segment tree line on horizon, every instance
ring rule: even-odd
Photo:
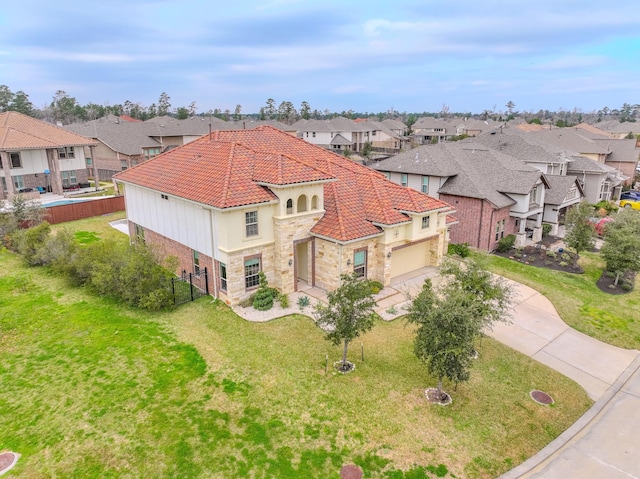
[[[511,100],[505,106],[505,110],[486,109],[479,113],[463,112],[452,112],[445,103],[438,112],[399,112],[393,108],[380,112],[360,112],[352,110],[337,111],[313,109],[307,101],[302,101],[298,109],[291,101],[285,100],[278,103],[269,97],[257,113],[243,113],[241,104],[237,104],[234,110],[216,108],[205,112],[199,112],[195,100],[186,106],[172,107],[170,95],[163,91],[157,101],[148,106],[128,100],[114,105],[89,102],[83,105],[63,90],[56,91],[50,103],[41,108],[35,107],[29,98],[28,94],[21,90],[14,92],[6,85],[0,85],[0,113],[7,111],[16,111],[35,118],[61,125],[94,120],[112,114],[118,116],[128,116],[134,119],[144,121],[155,117],[168,115],[178,119],[185,119],[196,116],[203,117],[214,117],[225,121],[258,120],[273,120],[288,124],[292,124],[301,119],[325,120],[340,117],[352,119],[369,118],[381,121],[385,119],[398,119],[410,127],[419,117],[450,118],[456,117],[475,118],[483,120],[508,121],[519,116],[530,123],[551,123],[560,127],[569,127],[583,122],[594,123],[609,120],[617,120],[621,122],[635,122],[640,116],[640,104],[625,103],[619,108],[604,107],[587,113],[578,108],[567,110],[561,108],[557,110],[519,111]]]

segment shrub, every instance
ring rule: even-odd
[[[13,235],[17,252],[22,255],[24,259],[29,266],[37,266],[45,264],[43,262],[41,252],[51,232],[51,228],[48,222],[43,222],[38,225],[25,230],[18,230]]]
[[[562,260],[568,262],[572,260],[572,258],[570,254],[566,253],[562,253],[560,257],[561,257]]]
[[[258,289],[255,294],[253,305],[254,309],[261,311],[265,311],[271,309],[274,303],[274,291],[277,297],[277,291],[273,288],[268,287],[268,283],[264,272],[260,271],[259,275],[259,279],[260,285]]]
[[[562,261],[558,264],[562,267],[567,267],[569,263],[564,261]]]
[[[378,281],[372,280],[368,283],[370,283],[371,291],[371,293],[375,295],[376,294],[380,292],[383,288],[383,284]]]
[[[553,264],[553,261],[550,261],[548,260],[543,263],[547,266],[549,266]]]
[[[289,299],[287,295],[285,294],[278,294],[277,299],[280,305],[283,309],[285,309],[289,307]]]
[[[244,299],[239,302],[239,305],[244,308],[252,307],[255,297],[255,293]]]
[[[557,255],[554,251],[550,250],[547,250],[546,252],[546,256],[550,258],[556,258],[557,256]]]
[[[300,298],[299,296],[297,303],[301,311],[305,309],[310,304],[310,300],[308,296],[301,296]]]
[[[597,212],[598,216],[602,217],[606,216],[615,211],[619,209],[615,203],[610,201],[603,200],[594,205]]]
[[[386,309],[386,313],[393,315],[397,314],[397,308],[393,305]]]
[[[545,237],[549,235],[552,229],[553,228],[551,224],[545,223],[542,226],[542,236]]]
[[[633,288],[633,284],[632,284],[628,282],[624,282],[619,286],[625,291],[631,291]]]
[[[506,252],[513,248],[515,244],[516,236],[512,234],[500,239],[497,243],[496,250],[499,252]]]
[[[470,256],[471,252],[470,248],[468,243],[455,244],[451,243],[448,246],[448,254],[452,254],[460,256],[464,258]]]
[[[610,271],[606,271],[605,274],[606,277],[610,279],[612,279],[616,277],[616,275],[615,273]]]

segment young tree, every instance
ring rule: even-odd
[[[176,111],[176,117],[181,120],[188,119],[189,115],[189,110],[185,107],[178,107]]]
[[[605,240],[600,252],[606,264],[606,270],[616,274],[614,284],[617,285],[621,276],[626,271],[632,271],[636,272],[640,271],[640,215],[633,211],[629,210],[623,210],[616,214],[615,220],[607,224],[605,231]]]
[[[371,281],[367,279],[360,279],[354,274],[341,274],[341,285],[335,290],[327,294],[328,305],[317,304],[314,311],[317,323],[326,333],[326,339],[337,345],[343,342],[343,353],[341,370],[347,372],[352,368],[347,361],[347,352],[349,343],[373,327],[375,314],[373,309],[376,303],[373,297]]]
[[[446,377],[453,382],[468,381],[476,339],[490,328],[494,322],[507,320],[513,297],[512,287],[486,270],[476,261],[458,262],[450,261],[445,263],[439,268],[443,280],[441,287],[435,291],[430,280],[426,280],[422,290],[413,301],[409,309],[408,320],[418,326],[414,343],[415,353],[427,366],[430,373],[438,378],[438,393],[442,395],[442,379]]]
[[[592,206],[584,201],[569,210],[566,216],[565,224],[567,231],[565,238],[565,242],[569,248],[575,249],[576,255],[575,262],[576,264],[580,253],[593,247],[595,243],[595,232],[594,227],[590,220],[593,210]]]
[[[367,165],[370,160],[373,151],[372,148],[372,144],[369,142],[365,142],[360,153],[364,158],[365,159],[364,164]]]
[[[310,119],[311,115],[311,109],[309,103],[306,101],[302,101],[299,111],[301,118],[305,119],[306,120]]]
[[[241,115],[242,108],[240,104],[237,104],[234,111],[233,116],[233,120],[236,121],[240,121],[242,118],[242,113]]]
[[[470,300],[470,295],[460,290],[450,289],[446,295],[439,294],[433,289],[431,279],[426,279],[421,291],[413,301],[409,309],[408,320],[413,323],[418,325],[414,342],[414,350],[417,357],[425,363],[430,374],[438,378],[438,398],[442,397],[442,382],[444,378],[457,382],[469,380],[474,347],[474,342],[478,333],[472,310],[467,307]]]
[[[266,100],[266,105],[264,108],[264,113],[267,120],[271,120],[275,119],[276,113],[275,99],[270,98]]]

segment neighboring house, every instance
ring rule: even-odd
[[[91,160],[91,156],[85,158],[85,146],[89,151],[97,144],[93,140],[65,130],[61,128],[16,112],[0,113],[0,173],[2,180],[2,198],[9,198],[21,190],[36,190],[40,188],[61,195],[65,189],[77,187],[82,184],[88,184],[88,179],[91,173],[86,167],[86,162]]]
[[[412,126],[413,135],[412,138],[413,143],[417,145],[423,145],[443,142],[450,139],[457,134],[456,129],[446,120],[430,117],[420,117]]]
[[[397,153],[407,145],[407,140],[383,123],[372,120],[361,120],[355,121],[342,117],[338,117],[330,120],[300,120],[291,126],[297,130],[297,136],[312,144],[343,154],[346,149],[357,153],[361,151],[365,143],[370,143],[374,151],[385,153]]]
[[[390,180],[403,186],[433,195],[455,207],[459,223],[450,230],[451,241],[455,243],[468,243],[474,247],[489,251],[495,249],[497,242],[505,236],[512,233],[517,235],[517,244],[523,244],[529,235],[535,240],[541,238],[546,189],[549,185],[544,174],[514,158],[489,149],[483,145],[470,142],[454,142],[422,146],[376,163],[372,168],[385,173]]]
[[[473,140],[493,149],[514,157],[528,165],[536,168],[548,175],[573,175],[580,180],[586,200],[592,203],[617,198],[621,190],[624,176],[618,170],[604,164],[596,159],[578,154],[578,150],[591,149],[595,148],[602,152],[602,156],[595,156],[601,160],[605,160],[605,154],[611,154],[610,150],[602,149],[600,144],[585,146],[585,138],[576,135],[572,129],[553,129],[559,134],[548,135],[549,127],[528,128],[514,127],[509,124],[499,129],[480,135]],[[621,140],[609,140],[610,144]],[[588,172],[588,181],[584,173]],[[573,163],[574,168],[568,167]],[[630,143],[625,142],[627,148]],[[580,170],[576,169],[579,164]]]
[[[451,205],[425,194],[395,185],[380,174],[341,156],[270,127],[261,127],[251,130],[217,131],[115,175],[115,181],[125,185],[125,199],[131,237],[159,245],[165,253],[179,258],[179,269],[199,273],[207,266],[211,279],[210,292],[233,306],[251,295],[258,286],[260,271],[264,272],[270,285],[285,293],[297,292],[299,282],[331,291],[338,287],[341,273],[354,273],[389,285],[393,278],[438,264],[447,249],[449,228],[455,221]]]
[[[543,223],[551,224],[552,228],[550,232],[551,235],[557,235],[559,226],[564,224],[566,213],[573,206],[581,202],[585,194],[580,180],[576,177],[572,175],[545,175],[550,188],[545,193]]]
[[[610,120],[597,123],[593,126],[609,134],[615,138],[622,139],[627,138],[630,134],[637,137],[640,133],[640,122],[621,122],[617,120]]]
[[[154,157],[162,152],[163,145],[149,134],[158,127],[141,122],[122,121],[119,117],[111,115],[102,118],[84,123],[71,124],[64,127],[65,129],[95,140],[96,145],[92,158],[93,164],[87,164],[87,168],[97,167],[100,180],[109,180],[116,173]]]

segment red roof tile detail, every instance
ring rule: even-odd
[[[381,233],[382,229],[377,225],[391,225],[411,221],[404,212],[422,213],[436,209],[453,210],[448,204],[411,189],[391,183],[381,174],[341,156],[270,127],[260,127],[250,130],[218,131],[170,151],[116,175],[117,180],[135,184],[194,201],[220,208],[257,204],[277,199],[276,195],[263,185],[287,185],[323,181],[325,213],[312,229],[313,233],[340,241],[349,241]]]
[[[49,149],[70,146],[85,146],[96,145],[95,141],[68,131],[56,126],[30,117],[17,112],[8,112],[0,113],[0,150]]]

